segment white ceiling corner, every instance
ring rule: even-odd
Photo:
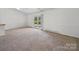
[[[19,10],[28,14],[31,13],[39,12],[49,9],[47,8],[16,8]]]

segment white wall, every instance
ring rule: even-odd
[[[1,26],[0,27],[0,36],[1,36],[5,35],[5,29],[3,25]]]
[[[27,15],[26,15],[23,13],[19,11],[18,11],[14,8],[0,8],[0,23],[5,24],[6,24],[5,28],[7,29],[11,29],[21,27],[27,26]]]
[[[30,14],[28,16],[28,25],[32,27],[33,27],[33,19],[34,17],[39,15],[42,14],[44,15],[44,26],[43,26],[45,30],[50,30],[48,31],[56,32],[66,35],[77,37],[79,38],[79,9],[77,8],[54,8],[56,9],[51,9],[40,13],[36,13]]]
[[[79,9],[78,8],[76,9],[69,9],[65,8],[67,9],[63,9],[59,8],[61,9],[53,9],[49,11],[44,12],[44,26],[46,30],[54,31],[59,33],[72,36],[77,37],[79,38]]]

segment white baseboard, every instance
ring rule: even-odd
[[[66,33],[64,33],[57,31],[45,29],[47,31],[58,33],[64,35],[73,37],[78,38],[79,38],[79,36],[73,35]]]

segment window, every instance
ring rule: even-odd
[[[34,20],[34,24],[37,24],[37,17],[35,17]]]
[[[34,24],[39,25],[41,25],[41,17],[35,17],[34,20]]]

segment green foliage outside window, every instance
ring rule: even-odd
[[[34,24],[40,25],[41,23],[41,18],[39,17],[35,17],[34,20]]]
[[[37,24],[37,17],[35,17],[34,20],[34,24]]]

